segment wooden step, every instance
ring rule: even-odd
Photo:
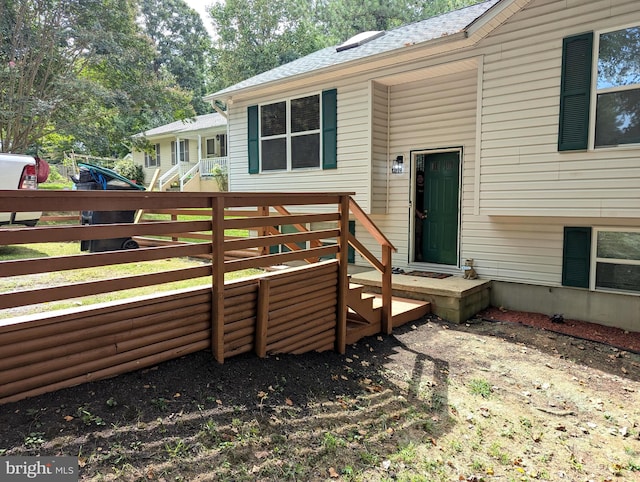
[[[348,287],[349,291],[348,292],[348,296],[359,296],[363,293],[364,285],[353,283],[350,282]]]
[[[379,323],[381,318],[381,308],[374,306],[375,295],[370,293],[363,293],[363,285],[351,284],[350,283],[347,295],[347,302],[348,308],[347,319],[357,323]]]
[[[425,301],[393,296],[392,299],[392,313],[393,327],[398,327],[410,322],[418,320],[431,312],[431,304]],[[378,306],[382,307],[382,295],[377,294],[374,303],[374,307]]]
[[[392,326],[395,328],[410,322],[416,321],[431,312],[431,306],[429,302],[393,296],[392,299]],[[348,313],[347,318],[347,327],[346,344],[352,344],[365,337],[375,335],[382,332],[381,318],[371,323],[365,321],[355,313]],[[382,300],[382,296],[378,294],[373,296],[373,305],[381,314]]]

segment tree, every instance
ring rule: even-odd
[[[413,2],[405,0],[362,0],[358,1],[346,0],[339,1],[327,0],[320,0],[318,7],[318,15],[323,26],[324,33],[327,39],[332,44],[338,44],[361,32],[370,31],[380,31],[389,30],[414,21],[422,19],[424,12],[423,2]]]
[[[151,40],[158,54],[153,63],[155,71],[159,76],[163,70],[172,75],[176,82],[183,90],[193,92],[191,103],[196,113],[203,114],[211,111],[210,106],[201,99],[206,93],[206,82],[208,67],[208,61],[211,55],[211,40],[198,13],[193,10],[182,0],[141,0],[141,20],[144,32]]]
[[[73,26],[77,17],[77,5],[72,2],[29,2],[17,0],[0,0],[0,96],[0,143],[3,151],[23,151],[35,140],[44,134],[52,116],[67,102],[71,101],[77,93],[75,71],[81,68],[83,50],[90,50],[86,36],[78,35]]]
[[[48,133],[55,133],[80,151],[101,156],[117,156],[129,150],[123,142],[133,133],[142,130],[158,119],[166,121],[193,115],[186,93],[176,86],[171,76],[158,75],[153,68],[155,50],[148,38],[142,34],[136,20],[138,15],[137,0],[0,0],[0,148],[5,151],[25,152],[41,141]]]
[[[313,18],[309,2],[304,0],[228,0],[223,3],[215,3],[209,11],[218,36],[214,53],[215,64],[213,68],[216,83],[212,88],[221,88],[296,59],[323,47],[325,42]]]

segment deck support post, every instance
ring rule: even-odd
[[[171,214],[170,217],[171,221],[174,222],[178,221],[178,215],[174,214]],[[171,238],[173,242],[178,242],[179,240],[179,238],[175,236],[174,236]]]
[[[211,315],[211,345],[213,354],[216,360],[220,363],[224,363],[224,279],[225,269],[224,246],[224,197],[217,195],[212,198],[212,296],[211,307],[212,311]]]
[[[391,334],[393,330],[392,303],[392,254],[391,247],[387,245],[382,245],[382,263],[383,267],[382,278],[382,301],[381,324],[382,333]]]
[[[258,216],[270,216],[270,210],[269,206],[257,206]],[[269,233],[267,227],[260,227],[258,234],[260,236],[265,236]],[[261,249],[261,255],[264,256],[268,255],[270,251],[268,246],[263,246]]]
[[[336,330],[336,351],[343,355],[346,351],[347,295],[349,283],[348,270],[348,250],[349,244],[348,240],[349,232],[349,227],[350,197],[342,195],[340,199],[339,211],[340,215],[339,222],[339,230],[340,232],[338,241],[339,245],[338,259],[339,263],[338,272],[338,286],[337,307]]]
[[[258,297],[256,319],[255,348],[256,355],[261,358],[266,357],[267,336],[269,312],[270,286],[270,281],[268,278],[264,278],[259,281],[258,290]]]

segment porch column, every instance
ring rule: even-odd
[[[178,166],[178,171],[181,178],[182,176],[181,155],[181,151],[180,146],[181,141],[180,137],[176,137],[176,150],[175,148],[176,157],[175,161]]]

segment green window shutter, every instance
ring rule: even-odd
[[[590,106],[592,66],[593,32],[563,39],[563,49],[561,79],[558,151],[587,149],[588,145],[589,112]]]
[[[589,280],[592,231],[590,227],[564,227],[562,285],[586,288],[589,288]]]
[[[348,247],[348,263],[355,263],[355,250],[350,244]],[[350,220],[348,224],[350,234],[354,235],[355,237],[355,220]]]
[[[248,173],[253,174],[259,172],[259,142],[258,119],[258,105],[247,107],[248,127]]]
[[[337,169],[337,89],[331,89],[333,90],[323,91],[322,96],[322,165],[323,169]]]

